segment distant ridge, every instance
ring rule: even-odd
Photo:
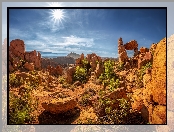
[[[81,56],[80,55],[73,52],[71,52],[71,53],[67,55],[67,57],[71,57],[75,59],[77,59]]]

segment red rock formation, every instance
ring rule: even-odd
[[[11,63],[10,67],[12,67],[9,69],[11,73],[11,70],[16,69],[20,67],[22,67],[22,61],[24,61],[29,63],[33,63],[35,68],[38,70],[41,70],[41,55],[38,51],[38,56],[37,53],[35,50],[30,52],[25,52],[25,46],[24,41],[19,39],[15,39],[10,42],[9,51],[9,59]],[[27,65],[28,65],[27,63],[25,66],[25,68],[29,66],[26,66]],[[31,70],[32,68],[30,67],[29,69]]]
[[[58,65],[57,67],[53,67],[50,65],[47,66],[47,71],[48,71],[50,75],[59,76],[57,75],[62,75],[63,74],[63,70],[61,66]]]
[[[123,44],[122,38],[119,38],[118,43],[118,50],[119,58],[119,62],[126,62],[128,59],[127,53]]]
[[[75,67],[71,67],[67,70],[66,75],[66,82],[71,84],[73,82],[73,78],[75,71]]]
[[[133,50],[137,48],[138,48],[138,44],[137,41],[133,40],[125,44],[124,45],[125,49],[128,50]]]
[[[36,50],[29,52],[25,52],[25,60],[30,63],[33,63],[36,69],[40,70],[41,68],[41,55],[38,51],[38,56]]]
[[[15,39],[17,40],[13,40],[10,42],[10,46],[9,49],[12,53],[14,55],[17,57],[18,57],[24,60],[25,46],[24,41],[19,39]]]

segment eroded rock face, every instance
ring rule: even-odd
[[[145,114],[146,113],[142,111],[142,115],[144,114],[144,117],[148,118],[149,122],[153,124],[165,124],[166,122],[166,41],[165,37],[164,39],[160,41],[157,45],[156,49],[154,53],[153,60],[152,70],[149,71],[147,69],[146,74],[147,76],[150,72],[151,71],[151,80],[146,83],[145,87],[142,93],[143,93],[143,103],[147,109],[148,111],[148,115]]]
[[[140,49],[140,53],[144,53],[149,52],[149,49],[145,47],[141,47]]]
[[[138,48],[138,44],[137,41],[133,40],[129,42],[128,42],[125,44],[124,45],[125,49],[128,50],[133,50]]]
[[[118,50],[119,58],[119,62],[126,62],[128,59],[127,53],[125,48],[123,44],[122,38],[119,38],[118,43]]]
[[[20,58],[24,60],[25,46],[24,41],[19,39],[14,39],[16,40],[12,40],[10,43],[10,45],[9,49],[14,56],[15,54],[15,56]]]
[[[63,73],[63,68],[62,67],[58,65],[57,67],[53,67],[50,65],[47,66],[47,71],[48,71],[50,75],[59,76],[57,75],[62,75]]]
[[[144,52],[146,53],[142,53],[139,55],[138,62],[138,69],[139,69],[143,66],[149,62],[152,62],[152,58],[153,60],[152,55],[150,52]]]
[[[9,59],[11,63],[10,67],[12,68],[9,69],[11,73],[12,70],[15,70],[19,68],[19,67],[22,68],[24,64],[21,62],[29,62],[23,67],[27,68],[26,67],[30,68],[28,70],[32,67],[27,64],[29,63],[33,63],[35,69],[40,70],[41,70],[41,55],[40,53],[35,51],[35,50],[30,52],[26,52],[25,50],[25,46],[24,41],[19,39],[15,39],[10,42],[9,51]]]
[[[28,62],[33,63],[36,69],[40,70],[41,68],[41,55],[38,51],[37,53],[35,49],[34,51],[29,52],[25,52],[25,60]],[[37,56],[37,54],[38,54],[38,55]]]
[[[153,69],[152,72],[152,76],[153,90],[152,88],[153,98],[154,102],[156,102],[161,105],[166,105],[166,39],[164,39],[160,41],[157,46],[154,54],[153,64],[152,69]]]
[[[75,67],[70,67],[66,72],[66,79],[67,83],[71,83],[69,84],[73,83],[73,78],[75,71]]]
[[[77,103],[78,102],[74,99],[69,97],[61,99],[60,100],[58,99],[52,99],[46,102],[44,102],[42,103],[42,107],[47,111],[53,114],[57,114],[67,112],[67,111],[72,109],[76,107]]]

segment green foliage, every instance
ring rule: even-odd
[[[82,61],[83,66],[86,70],[87,69],[88,61],[86,58],[83,60]]]
[[[85,68],[83,68],[79,66],[77,66],[76,69],[74,76],[74,81],[79,81],[83,83],[85,83],[87,79],[87,69]]]
[[[131,106],[130,102],[123,98],[121,99],[117,99],[119,102],[119,107],[114,109],[111,106],[111,105],[114,101],[112,99],[112,101],[108,99],[103,100],[101,101],[100,99],[100,103],[101,102],[103,107],[104,107],[106,115],[102,117],[98,117],[98,123],[101,124],[124,124],[126,123],[126,119],[125,121],[127,115],[129,114],[130,110],[130,106]]]
[[[38,104],[37,100],[33,100],[31,92],[33,89],[30,85],[26,85],[25,90],[25,92],[23,92],[22,96],[16,96],[14,93],[10,92],[9,97],[9,124],[22,124],[31,123],[31,121],[32,121],[34,117],[30,114],[37,108]]]
[[[108,60],[109,61],[105,61],[104,64],[104,73],[101,74],[99,78],[102,83],[104,86],[105,88],[105,86],[109,86],[110,91],[112,91],[117,88],[118,88],[119,84],[119,79],[116,79],[117,77],[114,71],[114,63],[115,65],[114,61]]]
[[[16,78],[16,77],[15,73],[13,73],[9,75],[9,82],[10,86],[14,87],[18,87],[22,85],[23,83],[24,85],[24,81],[23,78],[18,79],[20,78]]]
[[[82,97],[80,104],[84,106],[85,106],[89,105],[89,100],[91,96],[88,94],[84,94]]]
[[[116,81],[113,77],[110,81],[109,86],[109,90],[112,91],[114,91],[117,87],[118,89],[119,84],[120,86],[119,79],[116,79]]]

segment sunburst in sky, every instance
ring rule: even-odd
[[[52,21],[54,21],[54,24],[58,24],[60,27],[60,24],[64,24],[62,22],[63,19],[65,22],[65,16],[66,18],[65,13],[63,9],[51,9],[50,14],[50,18],[51,16]],[[57,2],[50,2],[49,1],[48,6],[53,7],[62,7],[63,5],[61,3]]]
[[[63,10],[59,9],[53,9],[52,11],[51,9],[50,15],[51,13],[51,17],[54,22],[54,24],[58,24],[59,26],[60,22],[62,25],[62,20],[65,20],[65,12]]]

